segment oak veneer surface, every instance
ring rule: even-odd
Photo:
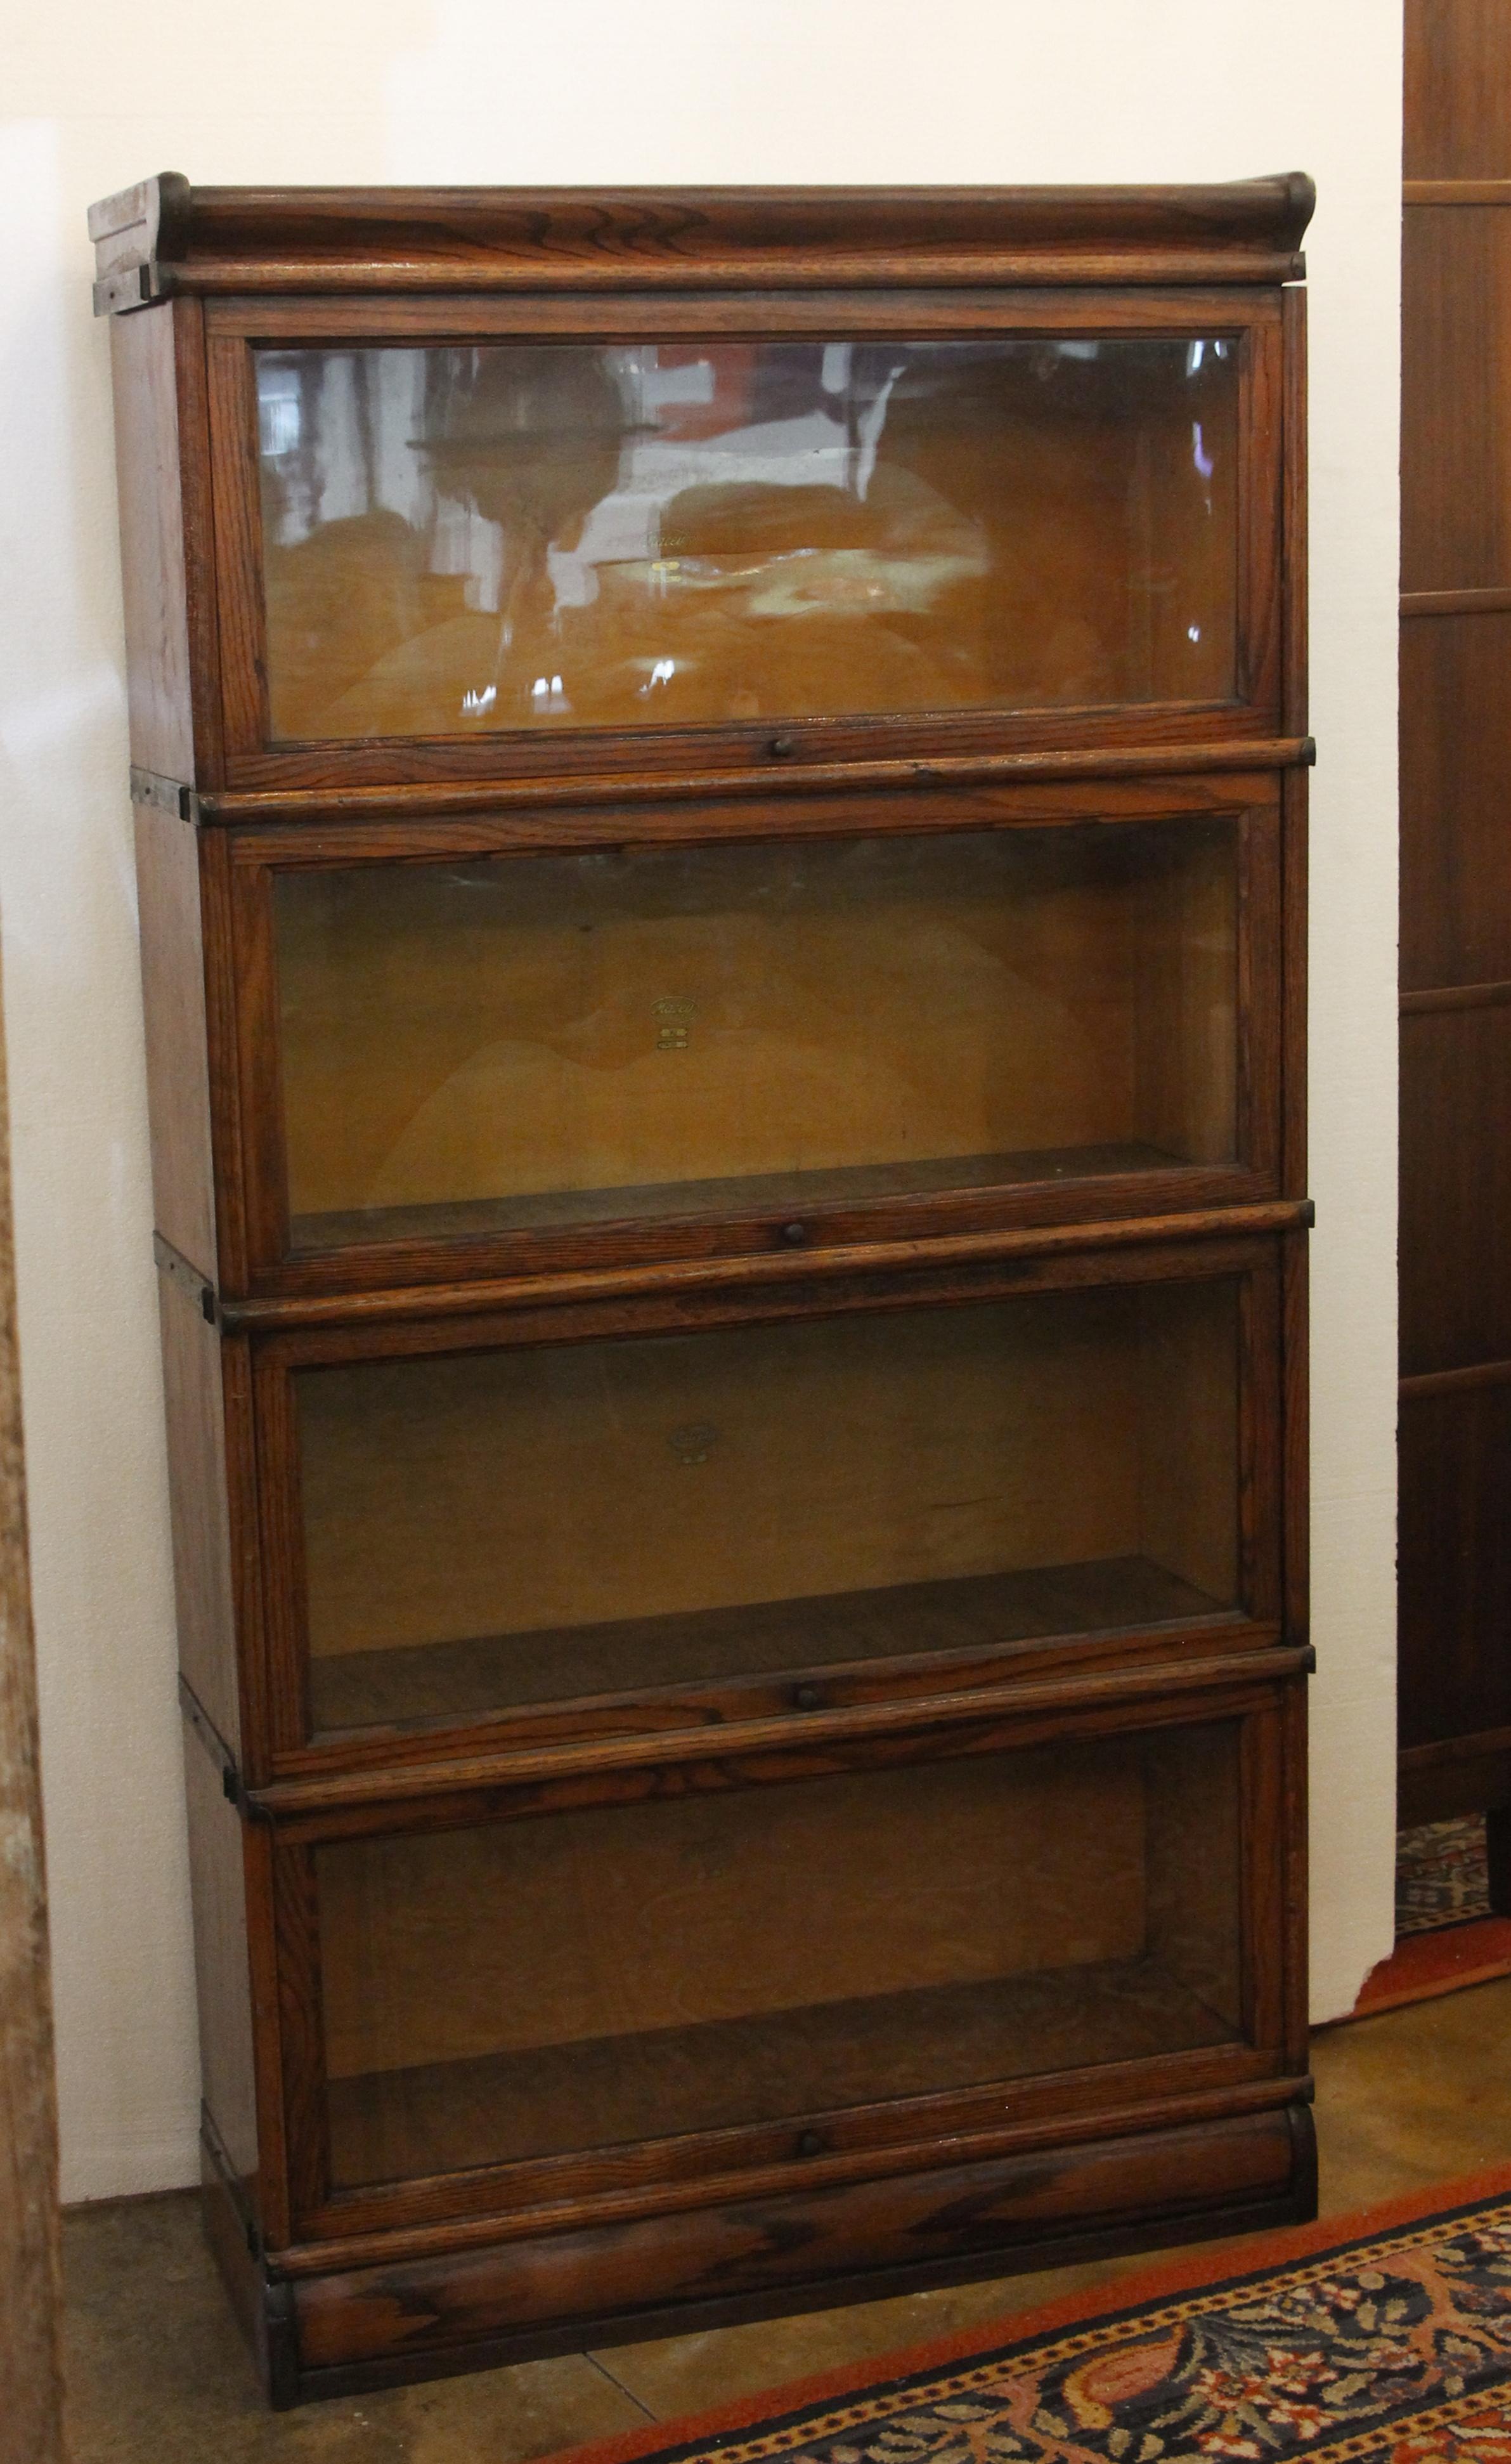
[[[1234,824],[1188,823],[708,848],[281,873],[274,888],[289,1200],[298,1247],[330,1246],[370,1210],[366,1234],[597,1220],[809,1199],[1097,1169],[1227,1161],[1236,1145],[1237,893]]]

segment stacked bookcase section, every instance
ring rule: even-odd
[[[1303,2000],[1304,1359],[1304,693],[1301,178],[1189,190],[578,192],[202,190],[165,175],[93,211],[114,356],[147,1043],[205,2079],[206,2218],[274,2402],[1308,2214],[1313,2198]]]

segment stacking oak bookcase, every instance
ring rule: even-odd
[[[204,2064],[206,2217],[274,2402],[1307,2215],[1314,2198],[1304,2016],[1304,657],[1302,178],[1178,190],[580,192],[195,189],[166,175],[95,209],[99,307],[112,320],[149,1081]]]

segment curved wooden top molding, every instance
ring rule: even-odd
[[[92,207],[88,222],[98,255],[97,311],[120,311],[178,290],[208,294],[682,289],[719,290],[870,286],[951,287],[1056,283],[1282,282],[1303,275],[1299,245],[1314,206],[1313,183],[1297,173],[1225,185],[1142,187],[605,189],[200,188],[168,172]]]

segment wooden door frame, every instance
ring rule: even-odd
[[[0,2384],[6,2390],[8,2451],[18,2464],[62,2464],[63,2447],[58,2211],[58,2161],[51,1985],[15,1300],[8,1102],[0,1024],[0,1823],[8,1847],[0,1861]]]

